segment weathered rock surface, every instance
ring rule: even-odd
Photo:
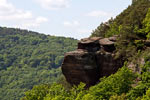
[[[66,78],[69,83],[77,85],[78,84],[81,82],[83,82],[87,84],[88,86],[90,85],[94,85],[96,81],[94,81],[99,79],[99,71],[96,61],[96,54],[94,53],[88,52],[81,49],[79,50],[67,53],[65,56],[64,63],[63,61],[62,67],[62,71]]]
[[[103,38],[97,37],[92,37],[94,38],[89,38],[81,39],[81,40],[78,44],[78,49],[82,49],[86,50],[90,52],[95,52],[99,50],[100,50],[99,40]]]
[[[68,82],[72,84],[77,85],[81,82],[86,83],[87,87],[94,85],[100,80],[98,79],[104,76],[108,76],[113,73],[114,73],[123,65],[123,61],[120,59],[114,59],[115,54],[114,53],[115,49],[116,35],[115,37],[107,38],[96,38],[98,37],[88,38],[82,39],[78,44],[78,49],[75,51],[69,52],[65,54],[64,60],[62,66],[62,71]]]

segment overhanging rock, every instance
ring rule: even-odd
[[[86,38],[81,40],[78,44],[78,49],[75,51],[69,52],[65,54],[64,60],[62,66],[62,71],[67,81],[73,85],[77,85],[81,82],[85,83],[87,86],[88,87],[92,85],[95,85],[98,81],[99,83],[99,79],[104,76],[108,76],[117,71],[123,65],[123,61],[120,59],[114,59],[115,53],[114,55],[115,47],[114,45],[116,41],[116,37],[104,38],[99,38],[95,37],[93,38]]]

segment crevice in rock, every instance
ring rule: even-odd
[[[115,36],[113,37],[107,38],[95,37],[82,39],[78,44],[78,49],[75,51],[69,52],[65,54],[64,60],[62,66],[62,71],[66,79],[69,83],[73,85],[77,85],[81,82],[85,83],[87,87],[89,87],[96,84],[99,80],[101,77],[108,76],[116,72],[123,64],[123,60],[119,59],[114,59],[115,44],[117,37]]]

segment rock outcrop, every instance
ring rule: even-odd
[[[87,87],[94,85],[98,82],[99,82],[99,79],[104,76],[109,76],[109,75],[114,73],[123,65],[123,61],[120,59],[115,59],[115,52],[114,54],[115,48],[116,36],[108,38],[104,38],[96,37],[82,39],[78,44],[78,49],[75,51],[69,52],[65,54],[64,60],[62,66],[62,71],[68,82],[74,85],[78,85],[81,82],[86,83]]]

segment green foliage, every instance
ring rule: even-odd
[[[138,51],[139,50],[143,50],[144,48],[144,43],[141,41],[144,39],[149,39],[150,16],[150,10],[148,10],[150,6],[150,1],[148,0],[137,0],[137,2],[135,2],[130,6],[126,9],[108,24],[107,25],[109,28],[106,29],[104,33],[103,31],[103,37],[109,37],[115,35],[119,35],[119,38],[116,45],[117,51],[116,49],[117,54],[116,58],[122,57],[123,59],[128,60],[135,55]],[[99,31],[97,30],[103,30],[103,27],[99,26],[99,28],[95,29],[98,31],[94,31],[92,34],[93,37],[93,34],[97,34],[94,36],[101,36],[102,33]]]
[[[148,61],[147,60],[144,66],[142,66],[142,71],[139,77],[141,80],[137,85],[138,86],[136,86],[130,91],[129,92],[127,95],[130,100],[136,100],[137,98],[141,98],[142,96],[146,94],[146,92],[150,87],[150,62]]]
[[[145,18],[147,13],[150,6],[150,1],[148,0],[137,0],[137,2],[135,2],[131,5],[126,8],[128,9],[126,9],[110,22],[111,21],[104,22],[107,24],[100,24],[100,26],[99,26],[93,31],[91,36],[98,36],[109,37],[109,36],[121,34],[122,36],[121,32],[120,27],[121,25],[121,27],[128,26],[132,27],[135,32],[136,30],[137,36],[140,36],[142,38],[146,38],[146,36],[142,33],[138,31],[143,28],[143,21]],[[147,19],[145,20],[147,24],[147,22],[149,17],[148,16],[150,15],[147,15]]]
[[[111,96],[116,95],[121,95],[123,93],[127,93],[131,88],[131,84],[133,84],[133,80],[135,79],[135,76],[132,71],[128,69],[128,68],[124,66],[124,67],[119,70],[116,74],[112,75],[107,78],[102,78],[100,83],[97,85],[90,88],[90,90],[89,90],[91,95],[93,95],[94,99],[92,100],[106,100],[104,99],[108,100]]]
[[[135,40],[135,42],[134,42],[137,48],[137,49],[141,49],[144,48],[144,44],[142,40]]]
[[[26,96],[21,100],[149,100],[150,96],[149,94],[150,90],[150,76],[149,72],[150,68],[150,63],[148,60],[145,65],[142,68],[142,72],[139,76],[135,73],[134,73],[125,66],[118,70],[118,72],[106,78],[107,77],[102,78],[100,82],[96,85],[91,87],[90,88],[85,90],[85,84],[82,83],[78,86],[73,86],[72,88],[68,89],[64,88],[64,86],[59,84],[48,85],[44,85],[36,86],[31,90],[25,93]],[[141,80],[140,82],[136,83],[136,85],[134,87],[133,84],[135,84],[135,80],[138,78],[142,79]]]
[[[146,84],[144,84],[140,82],[139,82],[137,86],[132,89],[132,90],[127,93],[127,98],[130,100],[136,100],[136,99],[141,97],[145,94],[146,90],[146,86],[147,88]]]
[[[105,37],[106,32],[110,29],[110,23],[111,25],[113,21],[112,17],[108,22],[105,23],[101,23],[100,26],[97,27],[97,29],[95,29],[92,33],[91,37]]]
[[[86,84],[81,83],[80,85],[76,87],[77,86],[72,87],[70,90],[66,90],[61,84],[45,85],[42,85],[36,86],[31,90],[25,93],[26,96],[23,98],[21,99],[24,100],[80,100],[82,99],[80,98],[84,96],[86,92],[85,92],[86,90],[84,89],[85,85]]]
[[[145,45],[142,40],[150,39],[150,1],[148,0],[135,0],[137,1],[133,1],[132,5],[128,6],[128,8],[126,9],[114,19],[113,19],[110,24],[109,21],[104,23],[106,23],[107,24],[102,24],[96,29],[93,32],[91,36],[96,36],[109,37],[115,35],[119,35],[119,37],[116,44],[116,58],[121,58],[128,61],[136,61],[136,64],[140,63],[135,60],[140,56],[141,57],[145,49],[146,51]],[[126,89],[121,89],[122,90],[127,90],[122,92],[120,91],[120,88],[116,90],[111,87],[114,87],[120,84],[120,83],[117,78],[115,83],[114,80],[111,84],[109,83],[111,79],[107,78],[106,79],[104,83],[103,79],[98,85],[94,86],[92,90],[90,90],[91,92],[86,95],[85,96],[87,100],[88,100],[88,96],[90,100],[109,100],[107,99],[116,100],[141,100],[141,99],[145,100],[149,100],[149,96],[150,80],[150,57],[146,56],[145,63],[141,68],[142,70],[137,79],[141,80],[137,83],[132,85],[134,86]],[[146,55],[149,55],[149,51],[145,53],[147,53]],[[131,86],[131,82],[129,86]],[[125,77],[121,78],[124,79]]]
[[[98,85],[93,86],[86,90],[85,89],[85,84],[82,83],[78,86],[74,86],[70,89],[69,90],[64,88],[62,85],[58,84],[54,84],[49,87],[50,86],[44,86],[48,89],[43,88],[42,89],[40,85],[38,89],[38,87],[35,87],[31,90],[25,93],[27,95],[21,100],[109,100],[110,97],[112,98],[110,100],[125,100],[122,98],[126,98],[126,95],[122,93],[126,93],[132,88],[131,86],[133,83],[136,75],[130,70],[126,67],[125,66],[122,68],[116,73],[106,78],[107,77],[102,78],[100,83],[96,84]],[[116,95],[120,95],[122,96],[117,96],[116,98]],[[38,99],[38,98],[42,98],[43,99]],[[47,93],[46,95],[44,94]],[[117,98],[119,99],[114,99]]]
[[[146,96],[145,94],[141,100],[150,100],[150,88],[146,91]]]
[[[34,86],[32,90],[30,91],[28,91],[25,93],[26,97],[22,99],[25,100],[43,100],[47,93],[48,93],[48,88],[51,86],[47,85],[41,85],[37,86]]]
[[[139,30],[144,34],[146,34],[147,39],[150,39],[150,7],[149,9],[144,20],[143,21],[143,29]]]
[[[50,84],[54,82],[59,81],[58,80],[62,74],[61,71],[60,66],[63,60],[64,54],[66,52],[74,50],[76,48],[77,40],[75,40],[71,38],[58,37],[41,34],[38,33],[25,30],[16,29],[10,28],[4,28],[0,27],[0,100],[19,100],[20,97],[24,96],[24,91],[26,91],[31,88],[35,85],[42,84]]]
[[[148,60],[145,65],[142,67],[142,71],[141,78],[143,83],[149,83],[149,87],[150,85],[150,62]]]
[[[116,58],[121,58],[125,60],[129,60],[129,58],[133,57],[137,52],[138,51],[137,46],[137,44],[135,44],[135,40],[139,39],[138,38],[133,31],[133,28],[129,26],[124,26],[121,30],[121,32],[122,36],[118,38],[116,45],[116,52],[117,50],[116,54]]]
[[[106,78],[106,77],[102,78],[100,83],[85,90],[85,84],[81,84],[77,86],[72,87],[64,86],[68,84],[64,81],[60,81],[61,71],[59,67],[62,62],[64,53],[75,49],[77,41],[71,38],[65,38],[61,37],[49,36],[30,31],[10,28],[12,29],[4,28],[0,27],[0,100],[17,100],[21,97],[24,96],[23,92],[26,91],[25,96],[22,100],[110,100],[150,100],[150,57],[148,56],[145,57],[145,65],[141,67],[142,70],[138,78],[136,78],[135,74],[125,66],[116,73]],[[117,40],[116,49],[117,47],[116,54],[117,54],[116,58],[121,58],[130,61],[130,58],[135,58],[134,61],[139,56],[144,48],[144,44],[142,40],[150,39],[150,0],[137,0],[114,19],[110,19],[108,22],[102,23],[93,32],[91,36],[109,37],[115,35],[119,35],[119,39]],[[64,84],[63,85],[59,84],[46,85],[38,85],[40,84],[50,84],[57,81]],[[137,84],[133,84],[135,79],[141,79]],[[33,86],[37,85],[39,86]]]
[[[105,37],[111,37],[109,36],[119,35],[120,34],[121,26],[122,25],[118,26],[115,22],[112,24],[110,24],[110,28],[107,32],[107,34],[105,34]]]
[[[109,100],[126,100],[127,98],[125,94],[120,95],[122,96],[114,95],[116,96],[111,96]]]
[[[149,39],[150,35],[149,33],[150,29],[150,11],[149,9],[150,5],[150,1],[148,0],[137,0],[137,1],[133,3],[129,6],[121,13],[115,18],[108,21],[103,24],[102,24],[96,29],[93,32],[91,36],[109,37],[114,35],[118,35],[119,37],[119,38],[116,45],[117,51],[116,49],[117,54],[116,58],[122,57],[123,59],[128,60],[132,57],[140,50],[144,49],[144,45],[141,40]]]

